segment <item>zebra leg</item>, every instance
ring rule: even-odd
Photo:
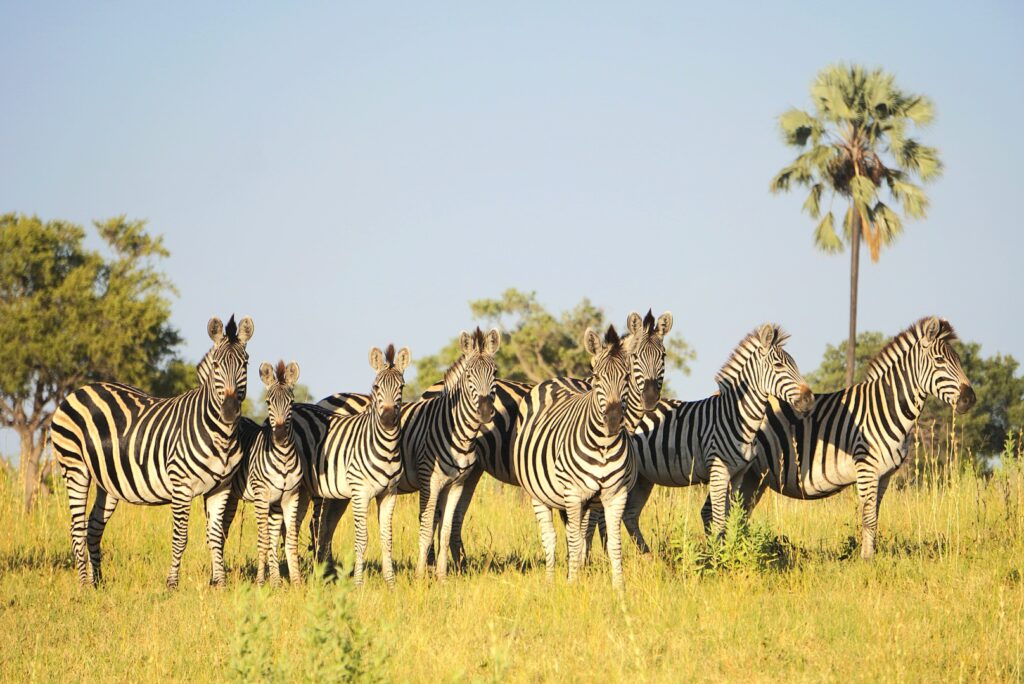
[[[706,498],[700,512],[705,533],[709,538],[711,534],[712,518],[712,502],[710,492]]]
[[[642,533],[639,523],[640,516],[653,490],[653,483],[642,477],[638,477],[634,486],[628,493],[622,517],[625,528],[641,554],[648,554],[651,550]]]
[[[298,532],[300,523],[305,511],[305,494],[301,485],[283,494],[282,501],[283,518],[286,530],[285,541],[285,547],[290,583],[294,585],[301,584],[303,580],[300,567],[298,553]]]
[[[430,477],[425,487],[421,485],[420,489],[419,540],[419,554],[416,571],[416,578],[421,579],[425,577],[429,551],[433,541],[434,522],[438,495],[441,487],[436,477]]]
[[[269,542],[269,530],[268,525],[269,509],[269,505],[262,493],[258,493],[254,502],[255,511],[258,533],[258,551],[256,583],[261,586],[265,583],[265,573]]]
[[[392,555],[392,518],[395,505],[398,497],[394,489],[388,489],[377,496],[378,516],[382,554],[382,571],[386,582],[392,589],[395,585],[395,578]]]
[[[92,571],[93,583],[98,584],[102,581],[101,562],[101,552],[100,545],[106,524],[113,513],[118,502],[118,499],[110,495],[104,490],[97,486],[97,495],[89,518],[87,539]]]
[[[352,499],[353,517],[355,529],[355,558],[353,572],[353,577],[355,585],[363,585],[363,580],[366,547],[368,539],[367,528],[367,515],[369,503],[369,497],[363,492],[357,491]]]
[[[80,467],[70,467],[61,462],[64,480],[66,484],[71,518],[70,531],[73,555],[80,585],[87,586],[95,583],[90,579],[91,565],[86,558],[87,534],[86,508],[91,480],[91,476],[83,462]]]
[[[553,581],[554,577],[555,563],[556,534],[553,522],[552,510],[543,503],[536,499],[532,499],[532,505],[540,528],[541,540],[545,552],[546,572],[547,581]]]
[[[477,463],[467,475],[464,481],[461,495],[457,501],[452,524],[450,549],[451,559],[456,568],[461,571],[465,568],[466,556],[462,536],[462,527],[466,513],[474,495],[477,486],[483,474],[483,468]]]
[[[191,501],[191,491],[175,491],[171,502],[173,526],[172,551],[172,561],[166,582],[168,589],[175,590],[179,582],[179,572],[182,555],[187,545],[189,520]]]
[[[871,559],[874,554],[877,529],[878,498],[880,481],[876,474],[870,468],[862,468],[858,470],[856,483],[861,512],[862,532],[862,542],[861,557],[865,560]]]
[[[280,565],[278,550],[280,542],[282,521],[283,521],[283,511],[280,502],[278,502],[270,505],[268,512],[268,534],[269,538],[268,553],[268,568],[271,585],[278,588],[281,584]]]
[[[207,519],[207,543],[211,553],[211,586],[223,586],[225,582],[224,548],[227,535],[227,529],[237,507],[237,500],[231,496],[231,490],[230,485],[213,491],[204,497],[204,503]],[[227,518],[227,509],[231,507],[231,519]]]
[[[333,565],[332,540],[337,527],[349,504],[349,499],[330,500],[332,499],[322,500],[319,519],[319,537],[316,543],[316,554],[317,562],[322,563],[326,562]],[[314,507],[314,516],[317,511]]]
[[[452,530],[453,520],[458,503],[463,492],[463,484],[460,480],[451,484],[443,499],[443,519],[438,547],[439,551],[435,570],[438,580],[446,579],[449,548]]]
[[[621,532],[623,514],[628,498],[628,491],[623,489],[613,492],[602,492],[602,502],[604,507],[608,538],[607,547],[612,569],[612,582],[613,588],[621,590],[624,585],[622,565]]]
[[[583,504],[578,495],[567,493],[564,498],[565,502],[567,519],[566,526],[566,531],[568,550],[568,579],[570,583],[575,581],[579,568],[582,556],[582,546],[581,521]]]
[[[721,458],[712,457],[709,471],[709,495],[711,502],[711,536],[721,536],[724,532],[725,520],[727,513],[730,478],[727,465]]]

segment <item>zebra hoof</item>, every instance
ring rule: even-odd
[[[210,587],[217,589],[221,589],[225,587],[226,583],[224,578],[213,578],[210,582]]]

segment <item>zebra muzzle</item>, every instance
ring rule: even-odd
[[[288,429],[286,424],[279,424],[274,426],[272,432],[274,441],[279,445],[283,444],[286,440]]]
[[[963,384],[960,389],[960,393],[956,405],[956,411],[961,414],[965,413],[971,409],[976,403],[976,395],[973,389],[970,385]]]
[[[605,424],[608,436],[614,436],[621,430],[623,421],[623,412],[621,402],[616,402],[609,405],[605,414]]]
[[[797,398],[792,404],[794,409],[801,413],[806,413],[813,409],[814,403],[814,395],[808,385],[804,384],[799,387],[799,392]]]
[[[660,383],[654,380],[645,380],[642,394],[643,396],[645,410],[649,412],[655,408],[660,398],[661,390]]]
[[[224,421],[228,423],[232,423],[236,421],[240,412],[240,402],[237,396],[230,394],[223,401],[221,409],[221,416]]]
[[[494,413],[494,408],[493,401],[488,397],[484,397],[479,400],[478,408],[479,418],[482,423],[488,423],[492,421]]]
[[[398,411],[394,405],[383,408],[381,412],[381,423],[384,428],[390,430],[394,429],[398,423]]]

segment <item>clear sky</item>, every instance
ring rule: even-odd
[[[696,399],[714,390],[713,375],[744,332],[769,319],[792,332],[791,352],[806,372],[818,366],[825,343],[845,339],[849,256],[828,257],[813,250],[811,220],[799,211],[804,195],[772,196],[767,182],[795,154],[781,143],[774,119],[789,106],[809,106],[808,87],[819,67],[848,59],[893,71],[902,87],[934,98],[938,119],[921,136],[941,150],[946,175],[928,188],[933,206],[876,265],[862,259],[860,327],[894,333],[925,313],[947,316],[965,338],[1024,360],[1020,211],[1024,141],[1013,123],[1024,109],[1024,4],[1006,3],[781,3],[732,3],[416,3],[238,3],[0,3],[0,209],[83,222],[118,214],[147,219],[173,254],[163,265],[179,289],[173,319],[186,338],[183,356],[196,360],[207,349],[206,322],[211,315],[248,314],[255,319],[250,383],[260,360],[296,359],[313,394],[369,388],[368,347],[393,341],[418,355],[434,351],[471,322],[466,302],[514,287],[533,291],[555,312],[588,297],[621,324],[630,310],[673,311],[676,328],[700,354],[690,377],[671,379],[680,396]]]

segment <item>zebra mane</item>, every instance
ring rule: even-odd
[[[655,331],[655,327],[657,322],[653,315],[653,311],[649,308],[647,313],[643,320],[644,327],[648,335],[653,335]]]
[[[236,325],[234,314],[232,314],[225,328],[226,341],[231,344],[234,344],[238,342],[238,338],[237,333],[238,333],[237,324]]]
[[[390,343],[385,351],[385,359],[389,366],[393,367],[395,362],[395,348],[393,343]]]
[[[279,360],[276,366],[275,373],[276,371],[276,381],[279,383],[285,383],[285,378],[286,368],[285,364],[283,360]]]
[[[461,354],[458,359],[450,365],[443,375],[443,383],[446,390],[455,386],[458,382],[465,368],[466,362],[466,356]]]
[[[881,378],[884,373],[894,365],[920,340],[924,333],[924,326],[933,317],[923,317],[895,336],[874,356],[870,362],[865,375],[865,380],[873,380]],[[936,339],[948,342],[953,342],[958,340],[956,332],[948,321],[944,319],[939,319],[940,323],[939,332]]]
[[[720,387],[737,378],[749,357],[759,349],[761,344],[759,334],[761,326],[747,334],[737,345],[728,359],[715,376],[715,381]],[[770,324],[773,331],[773,346],[782,346],[788,340],[789,336],[778,324]]]
[[[609,357],[623,353],[624,348],[623,341],[619,336],[613,325],[609,325],[604,337],[604,341],[608,348],[607,354]]]

